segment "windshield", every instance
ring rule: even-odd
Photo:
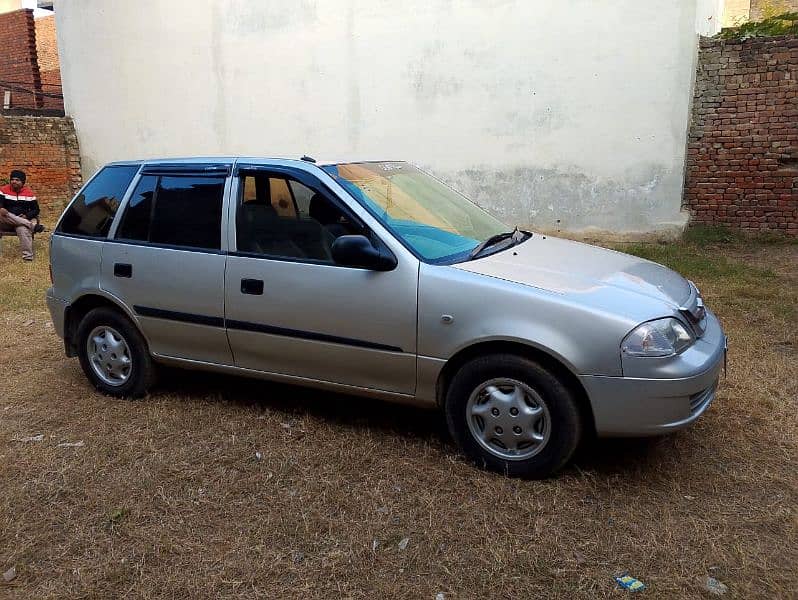
[[[324,170],[418,254],[427,261],[436,262],[466,258],[470,251],[493,236],[509,230],[505,225],[438,180],[405,162],[366,162],[324,166]]]

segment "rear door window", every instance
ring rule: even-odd
[[[213,250],[219,250],[221,246],[221,225],[222,205],[225,177],[182,176],[175,175],[150,175],[142,177],[130,199],[117,234],[117,239],[145,242],[155,245]]]
[[[139,165],[106,166],[80,193],[70,205],[66,211],[58,227],[57,232],[74,235],[102,238],[106,237],[122,199],[133,178],[139,169]]]
[[[149,241],[149,231],[154,205],[154,196],[158,180],[157,176],[143,176],[139,181],[129,201],[116,235],[117,239],[122,239],[140,241]]]

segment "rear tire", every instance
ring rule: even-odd
[[[464,453],[480,467],[510,476],[538,479],[548,477],[564,466],[572,456],[582,438],[582,419],[572,392],[554,374],[533,361],[513,354],[501,354],[476,358],[463,365],[453,378],[445,396],[445,410],[449,431]]]
[[[111,396],[125,398],[134,398],[144,396],[155,382],[155,368],[145,340],[134,324],[117,310],[102,307],[94,309],[87,313],[78,326],[77,335],[77,350],[81,366],[86,376],[98,391]]]

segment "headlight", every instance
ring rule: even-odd
[[[626,336],[622,343],[622,352],[632,356],[655,357],[671,356],[679,353],[694,343],[694,337],[680,321],[674,318],[664,318],[657,320],[643,323]]]

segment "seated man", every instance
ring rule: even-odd
[[[15,232],[20,240],[23,260],[32,261],[34,257],[33,242],[33,234],[42,231],[43,227],[38,223],[39,207],[37,200],[30,188],[25,186],[26,174],[19,170],[13,170],[10,175],[10,183],[0,188],[0,230],[7,232]]]

